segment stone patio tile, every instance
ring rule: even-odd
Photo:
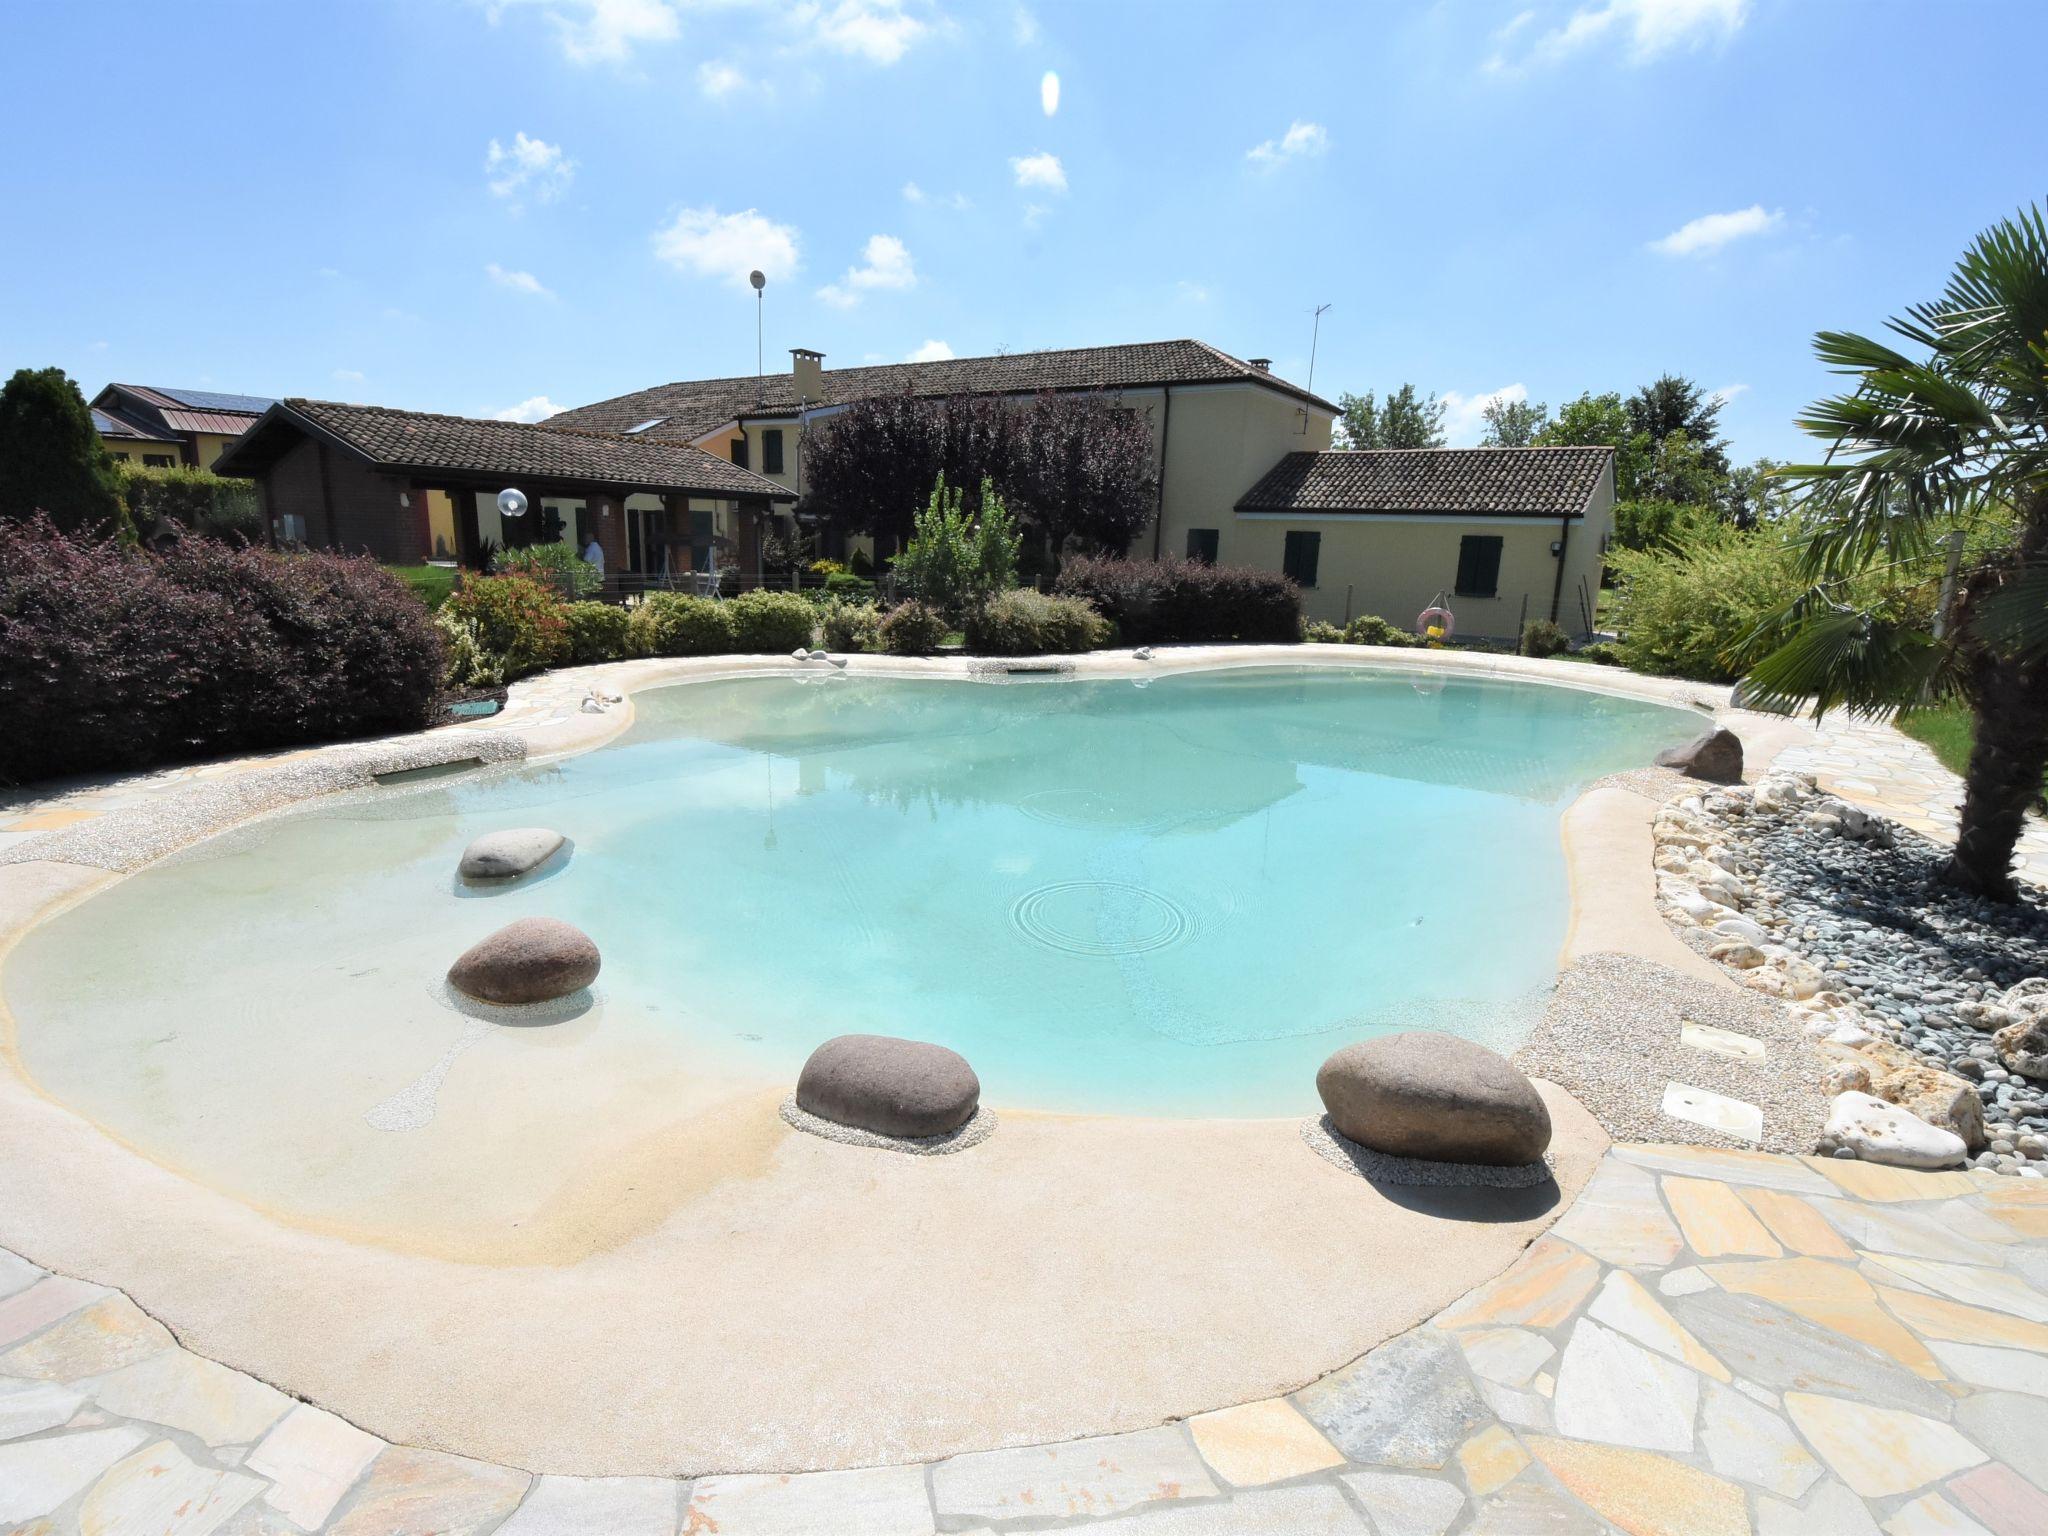
[[[1600,1279],[1600,1264],[1579,1249],[1548,1235],[1536,1240],[1504,1275],[1439,1314],[1435,1326],[1445,1329],[1513,1325],[1541,1328],[1554,1327],[1567,1320]]]
[[[162,1440],[121,1461],[92,1487],[79,1510],[80,1536],[209,1536],[259,1493],[263,1485],[259,1478],[197,1465],[169,1440]]]
[[[1731,1381],[1730,1371],[1691,1336],[1635,1278],[1621,1271],[1610,1271],[1585,1315],[1672,1359],[1724,1383]]]
[[[649,1477],[592,1478],[546,1475],[538,1477],[517,1510],[497,1531],[495,1536],[676,1536],[681,1485],[674,1479]]]
[[[246,1459],[247,1469],[272,1480],[273,1486],[264,1493],[264,1501],[309,1531],[320,1527],[343,1495],[386,1444],[332,1414],[305,1404],[289,1412]]]
[[[1796,1390],[1820,1391],[1937,1415],[1945,1413],[1953,1399],[1931,1381],[1903,1368],[1890,1358],[1804,1318],[1752,1297],[1715,1291],[1673,1300],[1672,1309],[1684,1324],[1739,1375],[1777,1391]]]
[[[1744,1200],[1763,1222],[1774,1238],[1786,1248],[1799,1255],[1825,1259],[1854,1260],[1852,1249],[1822,1215],[1817,1203],[1779,1191],[1757,1189],[1742,1192]]]
[[[98,1479],[106,1470],[133,1452],[147,1437],[141,1429],[130,1426],[115,1426],[0,1445],[0,1525],[27,1521],[53,1512]]]
[[[66,1318],[0,1357],[0,1373],[48,1380],[71,1381],[115,1371],[174,1347],[171,1333],[123,1295],[117,1293]]]
[[[1947,1496],[1997,1536],[2038,1536],[2048,1529],[2048,1496],[2002,1464],[1990,1463],[1953,1479],[1946,1486]]]
[[[1936,1206],[1920,1208],[1936,1223],[1974,1242],[1998,1248],[2008,1248],[2024,1241],[2025,1235],[1998,1219],[1995,1212],[2001,1208],[1988,1205],[1982,1195],[1948,1200]],[[2039,1236],[2048,1237],[2048,1222],[2044,1224]],[[2041,1208],[2038,1213],[2048,1218],[2048,1208]],[[2025,1210],[2025,1205],[2008,1209]],[[2015,1179],[2004,1182],[2023,1182]]]
[[[1220,1492],[1190,1442],[1178,1428],[1160,1428],[1041,1446],[965,1454],[937,1463],[930,1470],[938,1515],[951,1522],[977,1518],[995,1521],[1111,1514],[1150,1501],[1210,1496]]]
[[[50,1275],[0,1301],[0,1347],[10,1346],[36,1333],[66,1315],[109,1294],[106,1288],[62,1276]]]
[[[1975,1266],[1953,1264],[1893,1255],[1867,1254],[1863,1257],[1879,1268],[1952,1300],[2008,1313],[2033,1322],[2048,1323],[2048,1297],[2009,1273]]]
[[[829,1530],[836,1536],[931,1536],[936,1526],[922,1466],[913,1465],[787,1475],[741,1475],[708,1477],[695,1482],[682,1519],[685,1531],[717,1532],[717,1536],[804,1536]]]
[[[1883,1202],[1936,1200],[1975,1193],[1978,1186],[1968,1173],[1900,1169],[1854,1159],[1806,1157],[1798,1160],[1816,1169],[1840,1191],[1858,1199]]]
[[[1547,1480],[1531,1476],[1518,1480],[1482,1504],[1461,1536],[1607,1536],[1613,1528]]]
[[[1522,1388],[1556,1353],[1555,1346],[1543,1335],[1524,1329],[1505,1328],[1461,1332],[1455,1336],[1472,1371],[1483,1379],[1513,1388]]]
[[[1508,1430],[1497,1424],[1482,1430],[1458,1448],[1457,1460],[1472,1499],[1484,1499],[1514,1479],[1530,1462],[1529,1456]]]
[[[1436,1469],[1443,1467],[1457,1446],[1491,1417],[1467,1378],[1460,1350],[1444,1335],[1426,1327],[1394,1339],[1349,1366],[1301,1390],[1293,1400],[1351,1461],[1367,1464]]]
[[[1342,1465],[1344,1456],[1287,1400],[1276,1397],[1193,1417],[1187,1423],[1197,1449],[1212,1470],[1236,1487],[1258,1486]]]
[[[1715,1287],[1713,1280],[1697,1267],[1688,1265],[1667,1271],[1657,1278],[1658,1292],[1667,1297],[1687,1295]]]
[[[2048,1208],[2020,1205],[1993,1206],[1987,1214],[2018,1237],[2048,1238]]]
[[[1559,1368],[1552,1414],[1559,1435],[1650,1450],[1690,1451],[1700,1383],[1694,1372],[1639,1347],[1584,1317],[1575,1324]]]
[[[1612,1153],[1624,1161],[1659,1172],[1781,1190],[1799,1194],[1832,1194],[1835,1188],[1800,1159],[1770,1153],[1662,1144],[1617,1144]]]
[[[1920,1415],[1802,1392],[1787,1392],[1786,1409],[1796,1427],[1837,1477],[1863,1498],[1878,1498],[1914,1492],[1931,1482],[1986,1461],[1985,1454],[1949,1425]]]
[[[2048,1356],[2029,1351],[1944,1341],[1931,1341],[1929,1347],[1952,1377],[1977,1387],[2048,1397]]]
[[[1553,1229],[1555,1236],[1573,1243],[1604,1262],[1612,1264],[1661,1267],[1670,1263],[1683,1247],[1680,1235],[1658,1194],[1656,1178],[1648,1170],[1613,1158],[1603,1159],[1591,1181]]]
[[[2029,1396],[1996,1392],[1983,1392],[1972,1395],[1955,1405],[1954,1422],[1971,1440],[1997,1460],[2014,1469],[2048,1493],[2048,1402]]]
[[[1078,1527],[1103,1536],[1258,1536],[1373,1536],[1366,1524],[1333,1484],[1321,1483],[1243,1492],[1224,1502],[1166,1504]],[[829,1526],[831,1536],[839,1536],[841,1526]],[[804,1536],[812,1536],[812,1528],[806,1528]]]
[[[1700,1439],[1712,1468],[1719,1475],[1794,1501],[1804,1495],[1823,1470],[1782,1418],[1731,1388],[1709,1382],[1701,1412]]]
[[[1823,1260],[1801,1259],[1711,1264],[1702,1267],[1726,1291],[1762,1298],[1891,1357],[1912,1371],[1931,1380],[1941,1379],[1942,1371],[1925,1346],[1881,1307],[1871,1284],[1858,1272]]]
[[[43,1277],[47,1272],[10,1252],[0,1248],[0,1297],[11,1295],[26,1288]]]
[[[1827,1479],[1810,1495],[1804,1508],[1770,1497],[1759,1497],[1756,1536],[1880,1536],[1876,1522],[1862,1500],[1839,1483]]]
[[[2048,1326],[1925,1294],[1879,1285],[1876,1292],[1887,1308],[1925,1339],[2029,1349],[2048,1353]]]
[[[436,1452],[394,1445],[379,1455],[329,1530],[332,1536],[464,1536],[493,1531],[522,1500],[532,1479],[525,1472]]]
[[[1513,1427],[1548,1432],[1554,1430],[1550,1399],[1538,1392],[1513,1389],[1482,1379],[1478,1384],[1481,1398],[1501,1421]]]
[[[1886,1254],[1998,1266],[2004,1259],[2002,1245],[1978,1243],[1961,1234],[1945,1214],[1954,1201],[1937,1206],[1874,1205],[1843,1199],[1815,1200],[1827,1222],[1856,1248]]]
[[[1882,1526],[1885,1536],[1992,1536],[1988,1529],[1965,1514],[1937,1493],[1929,1493],[1900,1507]]]
[[[55,1383],[0,1379],[0,1441],[14,1439],[59,1427],[68,1422],[86,1400],[87,1393]]]
[[[1545,1437],[1530,1437],[1530,1449],[1565,1489],[1603,1518],[1629,1532],[1670,1536],[1751,1536],[1745,1498],[1741,1488],[1687,1464],[1647,1452]]]
[[[294,1405],[292,1400],[265,1383],[179,1348],[165,1351],[106,1377],[94,1391],[97,1404],[112,1414],[188,1431],[211,1446],[254,1443]]]
[[[1465,1495],[1458,1487],[1437,1479],[1401,1473],[1366,1471],[1341,1474],[1339,1479],[1364,1506],[1381,1536],[1441,1536],[1465,1508]]]
[[[1712,1180],[1668,1175],[1663,1180],[1664,1193],[1689,1247],[1704,1259],[1733,1255],[1778,1258],[1784,1250],[1728,1184]]]

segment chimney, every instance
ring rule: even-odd
[[[1262,373],[1269,373],[1272,359],[1268,358],[1251,358],[1247,360],[1250,366],[1255,370]]]
[[[791,348],[795,391],[800,399],[814,402],[822,399],[822,365],[824,353],[806,348]]]

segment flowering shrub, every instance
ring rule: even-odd
[[[1068,654],[1089,651],[1106,640],[1111,626],[1084,601],[1069,597],[1049,597],[1029,589],[1016,589],[996,596],[968,615],[964,635],[969,650],[984,655],[1018,656],[1042,654]]]
[[[644,656],[691,656],[731,653],[736,647],[736,632],[730,604],[713,599],[671,592],[650,593],[631,614],[628,630],[629,653]]]
[[[431,723],[443,666],[442,645],[427,614],[410,592],[370,560],[325,554],[287,555],[188,536],[158,555],[86,535],[66,535],[42,517],[0,524],[0,777],[17,782],[91,770],[126,769],[185,759],[417,729]]]
[[[491,660],[501,681],[510,681],[561,661],[569,632],[563,607],[550,589],[523,575],[486,577],[471,577],[443,603],[436,615],[445,632],[463,626],[473,626],[476,644]],[[450,682],[458,686],[484,682],[482,678],[451,675]]]

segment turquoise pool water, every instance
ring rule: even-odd
[[[811,676],[707,682],[639,694],[635,727],[615,745],[565,761],[352,795],[221,837],[118,886],[31,934],[5,972],[25,1059],[49,1087],[129,1114],[176,1113],[180,1087],[274,1049],[282,1082],[303,1053],[466,1027],[432,985],[457,952],[515,915],[556,914],[591,933],[605,957],[595,1030],[654,1026],[705,1074],[787,1079],[826,1036],[864,1030],[943,1041],[971,1059],[990,1102],[1062,1110],[1247,1115],[1296,1113],[1314,1104],[1314,1068],[1335,1045],[1373,1031],[1426,1024],[1513,1048],[1551,985],[1568,912],[1558,815],[1584,784],[1697,733],[1697,715],[1555,686],[1292,667],[1124,680],[982,682]],[[463,844],[485,829],[550,824],[573,839],[573,857],[543,877],[499,894],[465,893],[451,876]]]

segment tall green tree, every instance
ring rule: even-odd
[[[42,510],[61,528],[71,531],[124,528],[125,520],[114,465],[94,427],[89,407],[76,385],[60,368],[19,369],[0,390],[0,518],[26,520]]]
[[[1533,446],[1548,422],[1547,406],[1540,402],[1509,400],[1495,397],[1482,410],[1483,430],[1479,446],[1509,448]]]
[[[1655,447],[1647,435],[1634,432],[1628,411],[1618,392],[1595,393],[1587,392],[1560,407],[1555,417],[1536,434],[1534,441],[1537,446],[1607,446],[1616,449],[1616,496],[1621,502],[1635,499],[1640,493]]]
[[[1653,448],[1661,446],[1670,435],[1682,433],[1694,444],[1716,476],[1725,476],[1729,470],[1725,439],[1717,423],[1724,402],[1688,378],[1666,373],[1630,397],[1626,403],[1631,433],[1648,437]]]
[[[1967,248],[1938,300],[1913,307],[1888,325],[1918,356],[1852,332],[1820,332],[1814,347],[1823,363],[1855,380],[1854,388],[1811,405],[1797,424],[1829,446],[1825,462],[1792,466],[1781,473],[1799,491],[1812,528],[1802,559],[1812,587],[1788,613],[1753,637],[1749,691],[1764,704],[1877,713],[1934,695],[1963,699],[1976,719],[1958,839],[1944,871],[1951,882],[1997,900],[2017,899],[2010,865],[2026,812],[2048,769],[2048,226],[2038,205],[1985,231]],[[1855,600],[1848,578],[1882,566],[1938,578],[1947,553],[1942,535],[1958,526],[1997,529],[1963,558],[1954,603],[1938,636],[1906,614]]]
[[[1334,433],[1341,447],[1356,449],[1435,449],[1447,445],[1442,426],[1447,407],[1434,393],[1422,397],[1412,384],[1404,383],[1381,403],[1370,390],[1363,397],[1346,393],[1339,396],[1340,416]]]

